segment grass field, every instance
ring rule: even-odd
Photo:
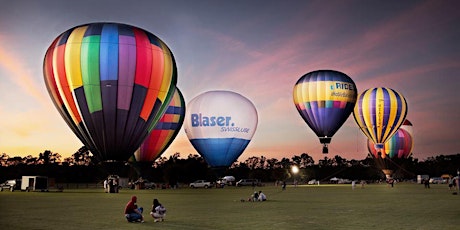
[[[173,190],[122,190],[116,194],[108,194],[100,190],[87,189],[69,190],[62,192],[0,192],[0,229],[169,229],[332,229],[460,229],[460,195],[453,195],[446,185],[432,185],[430,189],[425,189],[423,185],[398,183],[392,189],[384,184],[369,184],[363,189],[359,186],[353,190],[350,185],[316,185],[289,187],[283,192],[280,187],[270,186],[259,187],[267,196],[269,200],[265,202],[241,202],[241,198],[246,199],[253,193],[252,187],[215,189],[194,189],[184,188]],[[145,223],[128,223],[123,216],[124,206],[133,194],[138,196],[138,204],[145,208]],[[155,223],[148,213],[154,198],[158,198],[168,209],[165,222]]]

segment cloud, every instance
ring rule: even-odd
[[[35,99],[41,104],[45,106],[49,106],[49,98],[46,98],[42,91],[40,87],[37,87],[37,82],[34,81],[35,77],[32,69],[25,65],[26,62],[27,61],[17,57],[13,52],[7,50],[4,46],[5,44],[9,44],[8,40],[3,37],[0,37],[0,66],[9,72],[11,74],[5,74],[6,79],[12,82],[15,86],[14,93],[19,94],[20,92],[16,91],[16,89],[21,91],[23,93],[31,96]]]

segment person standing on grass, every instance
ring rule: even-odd
[[[139,222],[144,223],[144,218],[142,214],[143,210],[143,208],[142,207],[138,207],[136,201],[137,203],[137,198],[136,196],[132,196],[130,201],[126,204],[125,209],[125,218],[126,218],[128,222]]]
[[[166,213],[166,208],[157,200],[159,199],[154,199],[153,202],[152,209],[150,213],[150,215],[154,218],[154,222],[164,221],[164,220]]]
[[[107,192],[108,185],[108,182],[106,178],[103,183],[104,189],[104,190],[107,194],[108,190]]]

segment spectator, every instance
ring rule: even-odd
[[[137,198],[136,196],[132,196],[131,200],[126,204],[125,209],[125,216],[128,222],[139,222],[144,223],[144,218],[142,214],[143,210],[143,208],[142,207],[138,207],[136,201],[137,203]]]
[[[103,183],[105,193],[106,192],[107,194],[108,190],[108,182],[106,178]]]
[[[164,220],[166,213],[166,208],[157,200],[159,199],[154,199],[153,202],[152,209],[150,213],[150,215],[154,218],[154,222],[164,221]]]
[[[261,201],[266,201],[267,199],[266,195],[261,191],[259,191],[258,196],[258,200]]]

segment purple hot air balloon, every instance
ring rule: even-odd
[[[357,89],[355,84],[351,78],[345,74],[334,70],[318,70],[306,74],[300,78],[294,86],[293,95],[294,103],[299,113],[310,128],[315,132],[323,146],[323,153],[328,153],[327,145],[330,143],[332,137],[348,118],[354,108],[357,96]]]

